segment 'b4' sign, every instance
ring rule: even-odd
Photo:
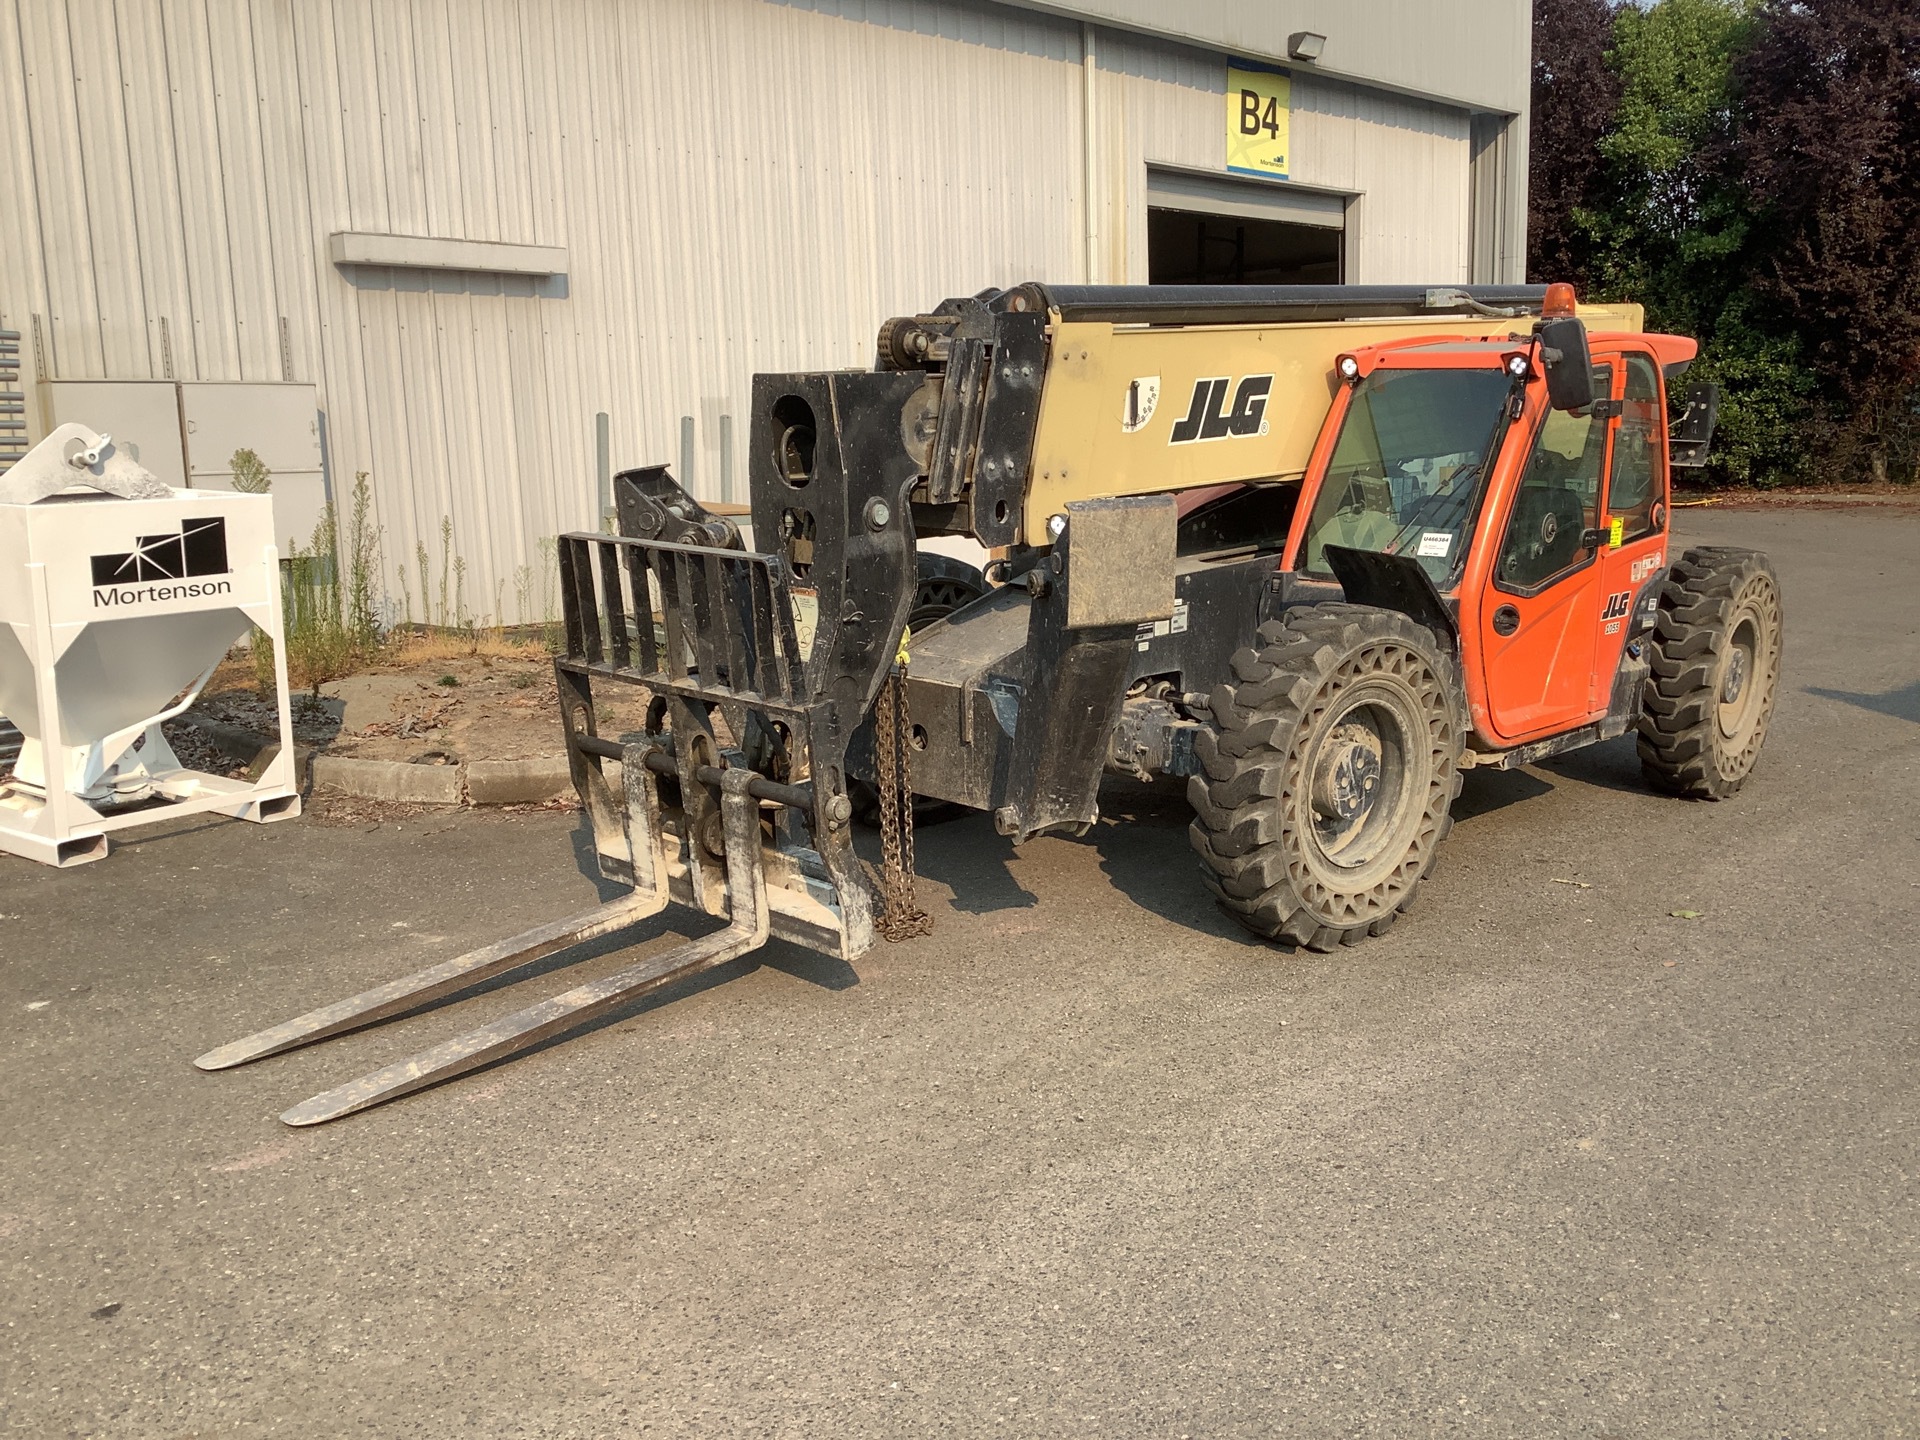
[[[1277,71],[1229,68],[1226,89],[1226,166],[1229,171],[1266,178],[1287,179],[1290,173],[1290,77]]]

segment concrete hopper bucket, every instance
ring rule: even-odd
[[[269,497],[170,489],[119,451],[108,437],[68,424],[58,428],[0,479],[0,710],[25,738],[11,779],[0,786],[0,848],[60,866],[101,858],[109,830],[161,818],[159,811],[212,811],[261,821],[298,813],[281,635],[279,569]],[[282,747],[257,782],[187,770],[168,746],[161,724],[190,705],[230,647],[256,627],[275,642]]]

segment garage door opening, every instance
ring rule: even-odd
[[[1349,196],[1301,186],[1242,180],[1213,173],[1161,167],[1147,168],[1148,276],[1153,284],[1335,284],[1344,282],[1344,232]]]
[[[1173,209],[1148,209],[1149,277],[1152,284],[1334,284],[1343,282],[1341,230],[1278,221]]]

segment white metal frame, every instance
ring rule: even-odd
[[[277,546],[268,545],[261,558],[267,580],[265,601],[234,606],[272,640],[277,694],[278,751],[255,781],[242,781],[181,767],[159,732],[160,723],[187,708],[213,673],[209,669],[169,710],[92,744],[102,766],[110,766],[144,735],[150,735],[149,748],[176,763],[151,770],[155,793],[165,802],[105,814],[73,792],[70,756],[75,747],[66,742],[61,725],[56,664],[85,627],[54,626],[45,562],[25,566],[32,613],[26,636],[28,655],[36,671],[38,715],[45,777],[45,799],[26,792],[17,783],[0,787],[0,850],[59,867],[70,867],[106,858],[111,832],[197,813],[217,813],[262,824],[300,814],[283,630]]]

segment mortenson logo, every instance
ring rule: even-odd
[[[1174,424],[1169,440],[1173,444],[1255,435],[1262,433],[1266,406],[1274,378],[1272,374],[1245,376],[1235,390],[1231,410],[1227,408],[1227,396],[1231,381],[1230,377],[1203,378],[1195,382],[1187,415]]]
[[[184,519],[180,533],[139,538],[133,552],[91,556],[94,605],[104,607],[183,599],[232,592],[231,580],[203,581],[198,577],[230,575],[224,518]]]

